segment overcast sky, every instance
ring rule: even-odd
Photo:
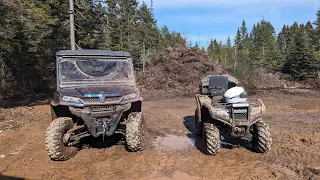
[[[305,23],[309,20],[313,22],[316,20],[316,12],[320,6],[320,0],[153,0],[154,4],[154,11],[159,28],[167,24],[170,29],[188,34],[189,40],[199,42],[200,46],[207,46],[210,38],[215,38],[219,41],[225,42],[228,36],[229,36],[233,39],[237,29],[240,26],[243,19],[247,22],[247,27],[250,33],[253,24],[264,18],[272,23],[278,33],[284,24],[291,25],[295,20],[299,23]],[[151,0],[145,0],[145,1],[149,5]],[[138,0],[141,2],[144,0]]]

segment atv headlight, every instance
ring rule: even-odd
[[[62,100],[68,102],[80,102],[79,98],[67,96],[63,96]]]
[[[133,99],[137,97],[136,93],[133,93],[129,94],[125,96],[124,96],[123,100]]]

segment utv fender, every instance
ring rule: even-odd
[[[56,101],[52,101],[50,102],[51,108],[51,112],[52,120],[56,119],[60,117],[72,117],[72,115],[68,107],[69,106],[62,106],[55,102]]]

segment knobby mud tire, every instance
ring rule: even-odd
[[[47,129],[45,137],[45,147],[48,154],[52,160],[61,161],[67,160],[74,156],[77,152],[79,148],[77,147],[71,146],[69,147],[64,145],[63,138],[64,134],[74,126],[74,122],[73,122],[72,118],[65,117],[61,117],[56,119],[52,121]]]
[[[252,149],[254,152],[261,153],[265,153],[271,150],[272,138],[270,130],[269,125],[263,121],[260,121],[253,125],[252,136]]]
[[[146,138],[146,127],[144,118],[141,112],[132,112],[134,113],[130,113],[127,120],[126,129],[126,146],[127,150],[131,152],[135,152],[144,150],[147,141]]]
[[[220,149],[220,142],[221,142],[219,129],[213,124],[211,123],[207,123],[207,122],[203,124],[203,135],[204,149],[206,154],[209,155],[217,155]]]

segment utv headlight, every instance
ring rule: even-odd
[[[79,98],[72,97],[68,96],[63,96],[62,100],[68,102],[78,102],[76,103],[80,102]]]
[[[129,94],[125,96],[124,96],[123,100],[133,99],[137,97],[138,96],[134,93],[130,93],[132,94]]]

